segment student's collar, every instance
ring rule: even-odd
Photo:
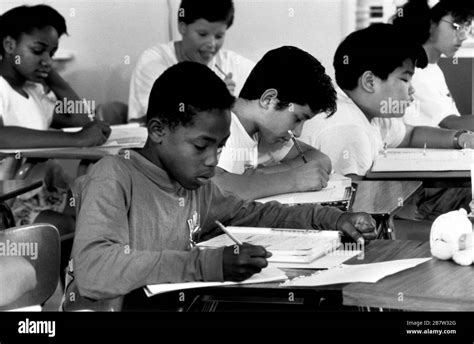
[[[178,182],[171,178],[167,172],[163,168],[159,167],[138,152],[134,150],[129,150],[130,154],[130,159],[138,171],[142,173],[149,179],[160,187],[166,191],[179,193],[178,192],[182,187]]]

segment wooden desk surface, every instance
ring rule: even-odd
[[[389,276],[374,284],[366,283],[356,283],[348,285],[343,288],[343,305],[377,307],[418,311],[474,311],[474,266],[460,266],[451,261],[442,261],[435,258],[414,268]],[[387,241],[377,243],[378,249],[374,251],[367,250],[366,259],[351,262],[355,264],[405,258],[418,258],[431,256],[428,242],[408,241]]]
[[[382,214],[390,214],[399,208],[417,191],[421,188],[423,182],[417,181],[357,181],[357,190],[353,208],[353,212],[366,212],[373,215]]]
[[[0,181],[0,202],[1,202],[27,192],[35,189],[42,186],[43,182],[41,180],[37,181],[12,180],[11,180]]]

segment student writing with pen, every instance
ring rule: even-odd
[[[134,121],[145,122],[145,118],[149,93],[155,80],[168,68],[179,62],[191,61],[203,64],[207,66],[222,78],[231,94],[236,95],[240,92],[244,82],[254,65],[252,61],[232,51],[222,48],[224,43],[227,30],[232,26],[234,19],[234,5],[232,0],[181,0],[178,12],[178,29],[181,36],[181,40],[156,45],[143,52],[139,59],[132,75],[130,84],[128,121]]]
[[[266,53],[253,69],[244,86],[232,110],[231,133],[221,154],[215,179],[217,184],[225,190],[230,191],[246,199],[255,199],[278,194],[302,191],[319,190],[326,186],[331,170],[331,163],[329,158],[318,150],[306,144],[297,141],[295,137],[299,136],[306,121],[321,112],[331,113],[335,111],[336,94],[329,77],[318,60],[308,53],[296,47],[284,46]]]
[[[207,67],[194,62],[183,62],[171,67],[157,79],[151,91],[147,116],[148,139],[143,149],[129,151],[128,156],[109,156],[96,163],[87,175],[79,178],[74,188],[78,206],[78,215],[70,268],[68,286],[65,293],[65,309],[73,309],[76,303],[89,300],[89,307],[123,298],[125,307],[136,308],[153,301],[145,297],[142,288],[149,284],[194,281],[242,281],[267,266],[268,252],[262,247],[247,244],[209,249],[195,248],[194,243],[211,238],[222,233],[214,221],[219,220],[223,225],[284,228],[309,228],[341,231],[356,241],[373,240],[376,236],[374,222],[369,215],[362,213],[345,213],[335,208],[310,205],[288,207],[273,201],[265,204],[242,199],[219,188],[213,181],[219,153],[230,135],[231,110],[234,100],[223,81]],[[181,104],[186,104],[185,112],[180,110]]]

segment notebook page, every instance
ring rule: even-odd
[[[218,286],[223,286],[237,284],[241,284],[262,283],[269,282],[286,280],[287,278],[286,274],[281,270],[273,266],[268,266],[259,273],[252,276],[248,279],[241,282],[233,282],[229,281],[223,282],[196,282],[174,283],[168,283],[149,285],[144,288],[145,292],[149,297],[155,295],[171,291],[198,288]]]
[[[382,152],[378,155],[371,169],[372,172],[383,172],[390,171],[397,172],[406,171],[457,171],[470,170],[471,163],[474,163],[474,150],[470,149],[457,150],[451,149],[431,149],[404,148],[400,149],[388,149],[386,153]]]

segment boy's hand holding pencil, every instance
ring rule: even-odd
[[[224,225],[218,221],[214,221],[224,232],[227,235],[235,242],[235,245],[225,247],[223,257],[223,276],[225,281],[242,281],[249,278],[254,274],[259,272],[268,265],[267,258],[271,257],[272,254],[263,247],[241,242],[230,233]]]

